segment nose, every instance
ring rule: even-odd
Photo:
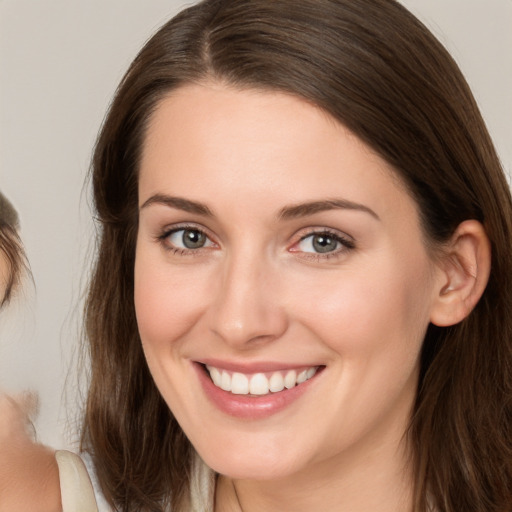
[[[283,335],[288,327],[288,320],[285,305],[281,299],[282,296],[278,269],[273,267],[270,263],[254,257],[238,257],[226,262],[218,278],[210,309],[210,329],[226,343],[237,349],[248,349],[276,339]]]

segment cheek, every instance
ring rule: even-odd
[[[135,282],[134,297],[137,321],[141,338],[145,348],[149,346],[159,350],[174,348],[182,336],[194,324],[204,308],[204,303],[208,296],[208,280],[204,274],[200,272],[188,273],[186,268],[175,268],[165,263],[165,257],[157,259],[152,255],[142,250],[137,252],[135,266]]]
[[[192,387],[184,388],[182,384],[189,377],[186,356],[187,346],[184,340],[196,323],[203,307],[201,298],[205,295],[206,285],[202,279],[193,279],[186,269],[177,270],[169,265],[161,255],[156,256],[151,251],[137,250],[135,266],[134,299],[138,327],[143,349],[151,374],[165,401],[177,417],[186,417],[186,412],[195,399]]]
[[[424,334],[429,322],[430,276],[428,265],[422,262],[408,266],[392,260],[358,269],[353,269],[336,276],[327,276],[313,286],[307,286],[305,281],[302,287],[293,287],[290,292],[290,297],[301,297],[301,301],[295,299],[295,310],[309,330],[316,332],[336,353],[349,357],[371,356],[374,352],[397,351],[412,351],[415,357],[419,351]],[[303,292],[308,289],[307,298]]]
[[[427,266],[412,266],[408,269],[393,265],[376,265],[361,272],[346,272],[337,279],[328,279],[311,289],[307,301],[296,301],[296,311],[309,331],[331,350],[331,366],[334,378],[331,384],[331,396],[338,399],[328,401],[333,420],[327,427],[332,438],[338,439],[340,446],[345,444],[347,432],[357,433],[382,423],[387,425],[385,418],[397,407],[403,406],[406,413],[416,391],[419,355],[428,323],[428,299],[430,278]],[[345,429],[339,429],[339,418],[344,418]]]

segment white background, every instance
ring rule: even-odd
[[[113,92],[128,65],[146,39],[168,18],[189,2],[174,0],[0,0],[0,187],[20,211],[23,237],[32,268],[35,286],[26,283],[23,296],[9,308],[0,321],[0,387],[13,391],[29,388],[39,391],[42,411],[36,424],[40,440],[55,446],[70,446],[75,437],[74,422],[77,378],[74,364],[81,316],[81,297],[93,248],[90,241],[92,230],[86,176],[94,140]],[[406,5],[429,26],[457,60],[472,87],[507,171],[512,169],[512,0],[402,0]]]

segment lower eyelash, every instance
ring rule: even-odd
[[[345,255],[348,249],[341,249],[335,252],[323,253],[305,252],[301,254],[301,258],[314,261],[325,261],[331,259],[336,259],[341,257]]]
[[[171,247],[164,243],[162,243],[163,248],[168,252],[174,255],[190,255],[191,253],[189,250],[181,248]]]
[[[157,237],[157,241],[163,249],[168,253],[172,255],[181,256],[196,256],[201,254],[201,248],[195,249],[191,249],[176,247],[169,245],[166,241],[166,236]]]

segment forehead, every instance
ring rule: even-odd
[[[217,84],[185,85],[174,91],[159,104],[149,123],[141,161],[139,188],[141,204],[149,195],[163,192],[182,195],[203,202],[215,201],[212,191],[229,190],[234,200],[241,197],[263,203],[274,200],[288,203],[308,201],[319,195],[323,198],[342,196],[349,200],[359,202],[369,201],[378,208],[385,209],[398,198],[413,202],[394,169],[345,127],[326,112],[302,99],[288,94],[257,90],[236,89]]]

